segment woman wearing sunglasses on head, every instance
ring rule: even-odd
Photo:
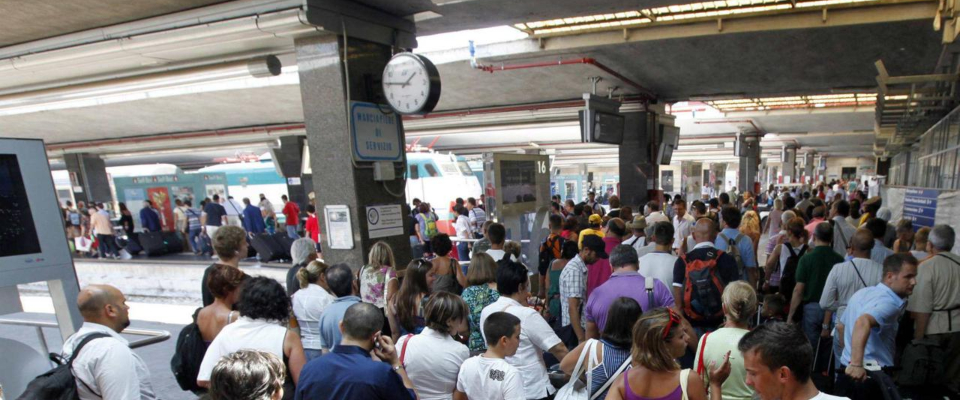
[[[606,400],[644,400],[651,399],[674,400],[707,400],[707,391],[701,378],[688,370],[681,370],[675,359],[684,354],[687,343],[687,334],[682,330],[680,317],[673,309],[661,308],[646,312],[637,322],[633,329],[632,367],[615,380],[607,395]],[[721,385],[730,374],[730,365],[727,360],[729,352],[721,365],[710,365],[711,389],[710,400],[721,400]]]

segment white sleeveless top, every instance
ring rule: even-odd
[[[282,359],[284,358],[283,346],[287,330],[285,326],[280,325],[277,321],[255,320],[242,316],[236,321],[224,327],[210,345],[202,361],[197,379],[203,381],[209,381],[212,370],[222,356],[228,355],[241,349],[250,349],[270,352]]]

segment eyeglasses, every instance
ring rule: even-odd
[[[669,320],[663,333],[663,339],[667,339],[668,335],[672,328],[675,324],[678,326],[682,323],[679,317],[673,309],[668,309]]]

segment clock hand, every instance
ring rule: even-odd
[[[406,85],[406,83],[400,82],[383,82],[387,85]]]
[[[408,85],[411,81],[415,75],[416,73],[417,72],[413,72],[407,80],[407,81],[403,83],[402,87],[404,87]]]

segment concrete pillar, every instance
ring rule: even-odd
[[[355,270],[365,264],[371,245],[381,240],[390,245],[393,250],[398,266],[405,266],[412,257],[408,236],[409,222],[403,217],[404,231],[384,237],[371,238],[368,229],[368,205],[400,205],[405,216],[410,211],[404,194],[403,163],[393,164],[397,179],[383,182],[375,181],[372,163],[354,162],[348,108],[345,100],[382,103],[382,90],[379,84],[371,85],[371,81],[379,81],[382,71],[392,54],[390,46],[373,43],[350,36],[348,44],[343,36],[329,35],[295,39],[295,45],[299,69],[300,85],[309,150],[318,211],[325,240],[321,244],[325,261],[329,264],[346,263]],[[325,222],[324,207],[345,206],[349,213],[349,230],[339,230]],[[334,249],[330,247],[331,229],[352,239],[352,248]],[[400,124],[399,143],[405,143],[401,118],[393,113],[386,118],[396,118],[396,124]],[[349,52],[348,71],[344,59],[344,51]]]
[[[758,134],[754,133],[740,133],[737,138],[738,142],[739,169],[738,172],[738,189],[742,193],[755,191],[755,184],[758,180],[758,172],[760,161],[760,138]]]
[[[279,172],[286,180],[287,189],[289,200],[297,204],[305,214],[308,201],[307,193],[308,194],[306,178],[302,177],[303,163],[303,149],[306,138],[298,136],[286,136],[278,139],[280,143],[280,147],[271,149],[271,153],[275,164]]]
[[[86,153],[71,153],[63,156],[70,177],[73,194],[76,201],[82,201],[86,203],[97,202],[110,203],[113,199],[104,161],[99,155]]]
[[[648,201],[648,190],[657,188],[657,169],[651,157],[650,144],[651,133],[656,131],[656,114],[650,112],[624,113],[625,124],[623,141],[619,148],[620,199],[623,204],[631,207],[635,210],[642,210],[642,206]]]
[[[796,165],[797,145],[784,145],[781,154],[782,166],[781,164],[782,171],[782,175],[784,178],[784,183],[790,182],[795,184],[798,180],[798,177]]]
[[[809,151],[804,154],[804,171],[803,175],[807,177],[808,182],[813,182],[815,166],[815,152]]]
[[[891,159],[888,157],[877,157],[876,166],[876,175],[881,176],[889,176],[889,171],[891,164]]]

